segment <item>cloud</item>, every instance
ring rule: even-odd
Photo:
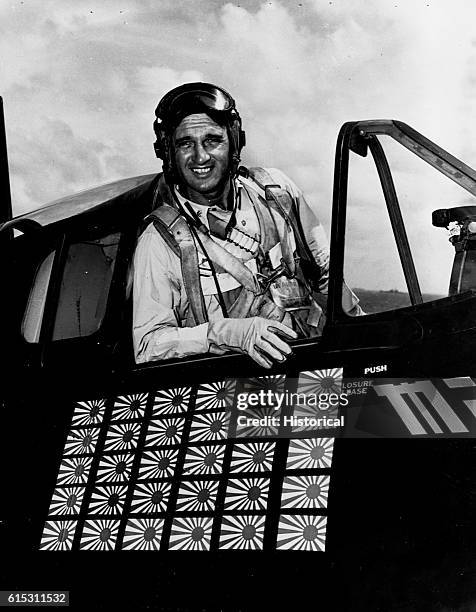
[[[245,160],[251,164],[280,167],[300,184],[327,227],[330,221],[334,151],[338,129],[345,121],[372,118],[397,118],[406,121],[470,163],[476,163],[475,130],[472,114],[476,92],[476,58],[472,26],[476,12],[469,0],[352,0],[305,0],[299,3],[246,0],[235,2],[212,0],[205,3],[165,0],[159,3],[149,0],[107,0],[94,4],[81,0],[47,0],[41,3],[0,4],[0,87],[5,103],[14,207],[16,214],[83,187],[131,175],[152,172],[160,167],[153,153],[152,115],[159,98],[170,88],[184,81],[207,80],[225,86],[237,100],[247,134]],[[355,198],[364,211],[372,211],[372,196],[361,181]],[[365,220],[357,231],[365,235]]]

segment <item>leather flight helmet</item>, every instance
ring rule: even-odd
[[[222,88],[209,83],[195,82],[181,85],[168,92],[160,101],[155,111],[156,118],[153,125],[156,138],[154,145],[156,156],[163,160],[163,170],[167,182],[172,183],[177,181],[174,157],[172,138],[175,129],[185,116],[196,113],[206,113],[213,120],[227,128],[230,145],[230,166],[231,176],[236,175],[239,166],[241,149],[245,144],[245,133],[242,129],[241,118],[236,108],[234,100],[229,93]]]

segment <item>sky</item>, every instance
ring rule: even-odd
[[[404,121],[471,165],[476,165],[476,132],[474,117],[476,90],[476,6],[469,0],[327,0],[275,1],[245,0],[226,2],[219,0],[44,0],[0,1],[0,94],[4,99],[14,215],[20,214],[67,194],[122,178],[159,171],[161,163],[154,157],[152,124],[156,103],[165,92],[183,82],[199,80],[220,84],[234,96],[248,137],[242,160],[247,164],[282,168],[301,188],[327,230],[330,224],[335,143],[340,126],[348,120],[393,118]],[[391,237],[379,224],[368,238],[377,203],[367,170],[358,170],[350,198],[353,242],[348,244],[351,283],[374,288],[403,288],[398,262],[390,265],[382,255]],[[397,163],[396,172],[405,192],[412,189],[418,201],[409,202],[409,223],[417,229],[413,242],[425,274],[427,291],[440,292],[447,288],[448,278],[442,279],[441,269],[447,270],[453,256],[442,230],[431,228],[427,212],[444,205],[430,178],[427,187],[419,185],[420,168]],[[420,228],[425,226],[429,239],[422,242]],[[372,250],[371,261],[363,256]]]

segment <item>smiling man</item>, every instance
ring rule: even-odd
[[[189,115],[182,120],[175,131],[173,139],[175,151],[175,159],[183,193],[187,198],[197,203],[206,205],[215,204],[226,204],[226,200],[230,186],[228,179],[229,153],[229,143],[226,128],[218,124],[205,113]]]
[[[158,176],[154,193],[154,212],[145,220],[149,223],[139,239],[134,259],[133,337],[136,362],[143,362],[210,352],[220,354],[230,351],[245,353],[266,369],[283,360],[292,352],[288,342],[294,338],[319,335],[323,322],[322,308],[327,291],[328,269],[328,246],[324,231],[294,183],[278,170],[238,166],[245,136],[233,98],[222,88],[206,83],[189,83],[174,89],[164,96],[157,107],[154,128],[157,139],[154,146],[157,156],[163,160],[163,173]],[[349,310],[358,308],[352,295]]]

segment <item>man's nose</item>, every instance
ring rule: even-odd
[[[209,160],[210,156],[208,152],[205,147],[201,143],[197,143],[194,149],[194,161],[197,163],[202,164]]]

